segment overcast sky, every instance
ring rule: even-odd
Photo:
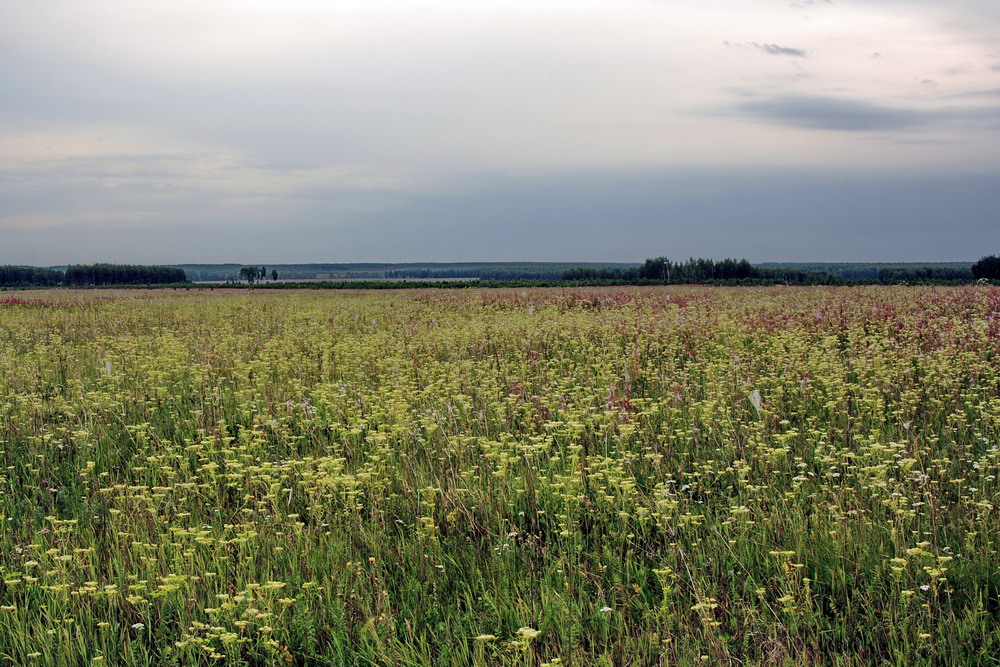
[[[1000,252],[1000,3],[995,0],[465,0],[459,1],[181,0],[162,1],[4,0],[0,3],[0,262],[44,265],[98,261],[149,263],[548,260],[640,261],[651,256],[745,257],[753,261],[960,261]]]

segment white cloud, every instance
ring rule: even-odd
[[[987,57],[980,42],[942,26],[941,11],[901,13],[854,2],[809,9],[811,21],[782,3],[731,1],[708,4],[665,2],[439,3],[419,6],[401,3],[133,3],[124,12],[119,2],[62,3],[46,13],[19,2],[9,18],[22,22],[12,43],[31,55],[47,44],[39,66],[50,69],[50,85],[71,92],[90,114],[106,114],[125,124],[147,124],[153,134],[175,133],[180,140],[228,144],[268,161],[317,165],[339,160],[401,166],[404,170],[490,168],[563,168],[576,165],[676,163],[704,156],[706,139],[747,129],[722,127],[717,116],[703,132],[691,118],[697,110],[730,103],[727,90],[739,84],[762,95],[827,95],[840,91],[872,103],[919,107],[932,101],[921,80],[944,79],[937,96],[990,87],[967,63]],[[725,40],[809,53],[810,59],[753,57],[723,47]],[[725,164],[730,158],[724,153],[708,158]]]

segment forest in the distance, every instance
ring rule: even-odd
[[[301,283],[316,287],[350,281],[353,286],[390,286],[396,282],[500,285],[504,283],[533,284],[800,284],[827,285],[856,284],[957,284],[1000,279],[1000,258],[988,255],[975,262],[905,263],[751,263],[745,259],[716,260],[701,258],[676,261],[663,257],[647,259],[641,264],[581,262],[342,263],[338,264],[276,264],[269,267],[237,264],[197,264],[158,266],[111,264],[107,263],[45,267],[0,265],[0,288],[39,287],[92,287],[126,285],[168,285],[197,283],[286,287]]]

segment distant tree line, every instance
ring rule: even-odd
[[[1000,257],[988,256],[971,265],[959,263],[909,264],[752,264],[745,259],[726,259],[719,261],[701,258],[678,262],[662,257],[647,260],[639,266],[597,264],[566,269],[553,264],[451,266],[438,268],[409,267],[397,270],[377,270],[387,265],[343,265],[362,269],[345,276],[364,280],[347,284],[355,289],[402,285],[390,281],[404,278],[428,281],[426,285],[453,286],[429,281],[452,280],[455,286],[470,285],[469,280],[477,280],[479,286],[575,283],[602,284],[673,284],[696,283],[745,284],[897,284],[901,283],[924,284],[967,283],[977,279],[1000,280]],[[66,270],[25,266],[0,266],[0,288],[20,287],[139,285],[157,285],[187,282],[185,269],[177,267],[104,264],[70,265]],[[243,266],[230,283],[264,284],[269,274],[265,267]],[[276,286],[291,288],[298,284],[286,281],[300,277],[295,270],[283,270],[285,283]],[[278,281],[277,269],[270,271],[271,285]],[[320,282],[306,285],[319,288],[333,283]]]
[[[183,269],[161,266],[126,265],[99,263],[90,265],[69,265],[65,271],[64,283],[69,286],[143,285],[150,284],[165,284],[186,282],[186,276]]]
[[[46,287],[62,285],[73,286],[144,285],[182,283],[187,281],[184,269],[161,266],[126,265],[101,263],[89,265],[69,265],[65,271],[57,269],[20,266],[0,266],[0,287]]]
[[[871,283],[930,280],[942,281],[957,280],[971,280],[970,263],[854,263],[810,263],[790,262],[788,263],[765,263],[755,264],[760,268],[769,269],[773,268],[817,271],[840,277],[849,282]]]
[[[52,269],[24,266],[0,266],[0,286],[7,287],[50,286],[55,286],[61,284],[64,278],[64,272]]]
[[[907,268],[889,267],[879,269],[877,277],[878,282],[886,284],[894,284],[903,282],[914,283],[968,282],[972,281],[974,277],[970,269],[943,268],[933,267],[919,267]]]
[[[46,287],[62,285],[73,286],[136,285],[175,283],[187,282],[183,269],[155,266],[95,264],[93,265],[71,265],[64,271],[58,269],[18,266],[0,266],[0,287]]]
[[[814,270],[797,265],[754,265],[745,260],[726,259],[719,261],[701,258],[678,262],[662,257],[648,259],[637,268],[572,268],[563,272],[562,280],[572,282],[618,282],[626,284],[667,284],[722,283],[757,284],[768,283],[837,285],[851,283],[882,284],[916,283],[923,284],[968,283],[977,278],[1000,279],[1000,258],[986,256],[970,269],[966,266],[908,265],[874,265],[856,269],[846,268],[850,265],[830,265],[837,268],[836,272]]]
[[[740,283],[779,282],[801,284],[843,284],[843,279],[823,272],[775,267],[763,267],[755,266],[745,259],[738,260],[729,258],[719,261],[702,258],[692,258],[685,262],[675,262],[663,256],[653,259],[647,259],[640,267],[623,269],[611,268],[573,268],[562,273],[562,280],[572,282],[609,281],[636,284],[661,284],[724,283]]]

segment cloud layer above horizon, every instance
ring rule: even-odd
[[[640,261],[647,256],[745,256],[752,260],[913,261],[976,259],[1000,242],[1000,6],[992,0],[798,0],[724,0],[697,4],[671,0],[404,3],[290,1],[145,2],[6,0],[0,17],[0,263],[57,264],[88,261],[223,262],[526,260]]]

